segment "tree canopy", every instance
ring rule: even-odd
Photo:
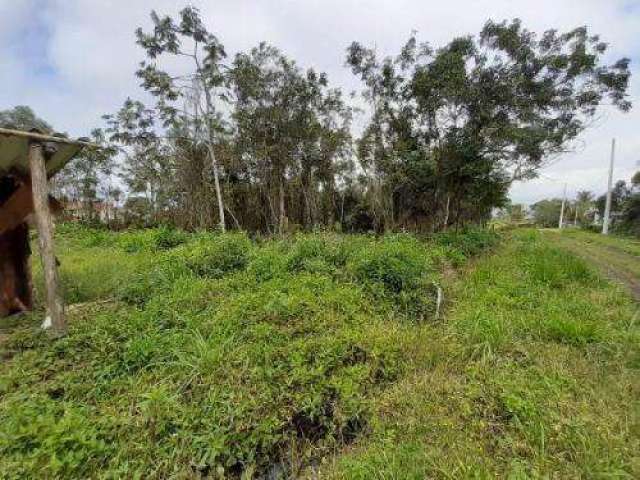
[[[386,205],[385,222],[405,223],[408,217],[439,218],[443,228],[451,221],[477,220],[488,215],[492,208],[504,205],[508,188],[513,181],[533,178],[546,161],[571,148],[571,143],[587,126],[604,100],[625,112],[631,107],[626,95],[629,78],[629,59],[622,59],[610,65],[602,65],[602,57],[608,46],[582,27],[563,34],[551,29],[539,36],[525,29],[519,20],[508,22],[488,22],[477,37],[461,37],[436,50],[412,36],[396,57],[379,60],[374,51],[355,42],[348,48],[347,63],[363,82],[373,115],[358,146],[359,158],[382,186],[380,203]]]
[[[20,105],[8,110],[0,110],[0,127],[5,128],[9,128],[28,131],[34,129],[35,129],[45,132],[50,132],[54,130],[49,123],[37,116],[29,106]]]
[[[625,112],[632,107],[626,94],[630,75],[628,58],[605,64],[608,45],[583,26],[567,32],[552,30],[537,34],[526,29],[519,20],[487,22],[479,34],[455,38],[437,49],[411,35],[395,57],[378,58],[374,50],[354,41],[346,50],[346,64],[361,81],[368,115],[361,135],[355,138],[351,127],[354,105],[321,71],[302,67],[275,46],[264,43],[229,57],[222,42],[205,24],[197,8],[187,6],[173,18],[152,12],[150,29],[137,28],[135,38],[145,55],[135,73],[151,101],[129,98],[117,112],[106,115],[105,139],[120,147],[119,175],[136,210],[145,223],[169,222],[188,229],[235,228],[267,233],[330,228],[352,231],[414,230],[427,232],[487,221],[494,209],[508,206],[507,194],[513,181],[532,179],[545,164],[571,148],[604,103]]]

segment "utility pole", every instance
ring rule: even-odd
[[[608,235],[611,206],[612,198],[612,184],[614,163],[615,151],[615,138],[612,139],[609,173],[608,180],[608,187],[606,199],[606,203],[603,223],[602,234]]]
[[[574,225],[575,226],[577,227],[578,213],[578,205],[577,200],[576,198],[575,208]]]
[[[564,213],[566,198],[567,187],[567,183],[565,181],[564,187],[563,200],[562,202],[560,215],[559,222],[559,229],[562,229]]]

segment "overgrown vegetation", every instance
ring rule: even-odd
[[[166,228],[118,233],[66,225],[58,231],[62,277],[71,306],[70,336],[53,343],[30,327],[17,331],[0,348],[5,361],[0,366],[0,475],[9,478],[67,477],[148,478],[257,475],[300,472],[337,448],[352,442],[369,426],[374,399],[410,367],[406,349],[412,347],[419,323],[433,321],[435,290],[444,265],[476,253],[496,243],[496,235],[485,230],[424,241],[409,235],[376,237],[323,234],[299,235],[289,239],[251,241],[243,234],[186,234]]]
[[[601,279],[587,264],[556,246],[555,240],[533,231],[515,231],[495,255],[479,263],[474,270],[455,282],[456,290],[446,325],[422,324],[415,331],[414,348],[406,348],[412,367],[375,401],[370,431],[324,469],[322,477],[351,479],[434,478],[639,478],[640,469],[640,331],[637,321],[637,306],[618,288]]]
[[[174,477],[253,478],[261,475],[336,478],[486,478],[491,477],[636,478],[640,472],[640,336],[633,301],[580,260],[559,247],[555,237],[528,230],[510,232],[495,252],[458,277],[446,265],[465,266],[465,260],[496,245],[497,235],[487,231],[442,234],[425,241],[406,234],[379,237],[308,233],[281,240],[251,240],[241,234],[186,234],[166,228],[116,233],[66,225],[58,235],[65,290],[75,293],[69,337],[53,343],[28,327],[19,329],[0,346],[3,362],[0,366],[0,476],[7,478],[52,477]],[[451,303],[444,321],[433,318],[436,285],[443,286]]]

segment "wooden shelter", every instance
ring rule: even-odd
[[[89,143],[81,140],[72,140],[59,135],[47,135],[37,131],[29,132],[0,128],[0,317],[32,309],[32,290],[29,263],[28,219],[33,213],[38,235],[45,282],[47,311],[51,319],[51,330],[54,335],[63,335],[66,331],[64,308],[58,277],[57,262],[54,250],[52,213],[59,208],[59,203],[49,195],[48,179],[54,175]]]

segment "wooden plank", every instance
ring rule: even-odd
[[[40,253],[42,260],[45,283],[47,310],[52,322],[51,334],[56,337],[66,334],[67,328],[64,312],[64,307],[60,290],[59,278],[54,249],[53,228],[53,222],[48,199],[48,186],[43,147],[41,143],[31,143],[29,150],[29,161],[32,183],[33,199],[36,223],[39,239]]]

